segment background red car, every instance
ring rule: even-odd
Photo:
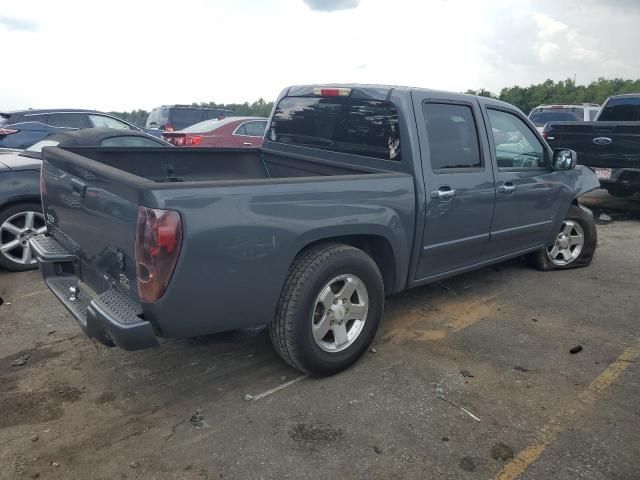
[[[164,132],[162,136],[167,141],[176,146],[207,147],[257,148],[262,146],[263,137],[267,124],[267,119],[262,117],[228,117],[221,119],[213,119],[204,121],[175,132]]]

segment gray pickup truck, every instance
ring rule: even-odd
[[[273,344],[284,361],[305,372],[319,375],[337,372],[353,363],[369,346],[383,314],[385,295],[526,254],[542,270],[588,266],[596,249],[596,230],[591,213],[578,205],[576,197],[599,186],[593,171],[577,165],[574,151],[550,149],[521,111],[507,104],[486,98],[407,87],[349,85],[287,87],[277,99],[261,149],[127,148],[45,147],[41,186],[48,233],[30,238],[46,284],[77,320],[88,335],[106,344],[132,350],[158,345],[159,338],[187,337],[267,324]]]

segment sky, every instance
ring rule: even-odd
[[[0,11],[0,111],[27,108],[93,108],[106,111],[149,109],[160,105],[211,101],[226,103],[274,99],[284,87],[294,84],[341,82],[397,84],[454,91],[484,88],[497,93],[504,87],[573,78],[581,85],[602,77],[640,78],[640,0],[200,0],[111,0],[107,2],[64,0],[5,0]]]

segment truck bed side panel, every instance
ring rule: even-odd
[[[413,245],[415,199],[413,178],[406,174],[391,173],[340,177],[312,178],[295,183],[289,182],[239,186],[160,189],[153,192],[158,207],[178,210],[182,214],[185,242],[171,282],[163,297],[155,304],[143,304],[146,319],[152,321],[164,336],[171,337],[211,333],[267,323],[272,319],[289,267],[301,249],[313,242],[343,235],[379,235],[386,239],[395,251],[396,282],[406,282],[410,253]]]

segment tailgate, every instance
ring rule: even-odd
[[[550,146],[554,148],[569,148],[575,150],[578,154],[578,164],[594,167],[623,168],[640,168],[640,122],[550,122],[545,129],[546,138]]]
[[[44,148],[43,153],[42,182],[43,207],[49,233],[77,259],[80,279],[98,294],[114,288],[137,301],[135,262],[135,237],[139,192],[138,185],[145,180],[60,148]]]

